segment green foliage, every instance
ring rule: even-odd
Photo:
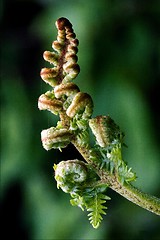
[[[124,161],[122,157],[122,148],[123,144],[125,147],[124,140],[124,134],[120,129],[118,125],[113,121],[110,116],[98,116],[95,118],[93,118],[89,120],[89,125],[96,139],[95,148],[99,151],[100,161],[99,166],[100,164],[100,168],[105,169],[111,173],[109,174],[116,174],[116,175],[118,179],[121,183],[133,181],[136,179],[136,174],[132,172],[131,168],[128,168],[127,164]],[[91,156],[91,160],[92,158],[92,154]]]
[[[92,200],[87,206],[87,211],[90,211],[89,215],[88,213],[90,223],[91,223],[94,228],[98,228],[102,219],[103,219],[101,215],[104,214],[106,214],[104,210],[105,209],[107,209],[107,207],[103,205],[106,201],[107,200],[111,199],[110,198],[104,195],[99,193],[100,194],[95,194],[95,195],[92,199]]]
[[[107,196],[103,194],[107,187],[102,185],[94,188],[87,188],[83,190],[83,192],[82,196],[77,194],[71,194],[72,198],[70,201],[73,206],[77,206],[84,210],[86,209],[89,213],[90,212],[88,215],[90,223],[91,223],[94,228],[98,228],[103,218],[102,219],[102,214],[106,214],[105,209],[106,211],[107,207],[103,205],[106,203],[106,200],[110,200],[111,199]]]
[[[98,146],[96,147],[98,148],[100,152],[102,157],[100,165],[100,168],[105,169],[107,169],[111,174],[115,173],[117,175],[118,179],[122,184],[125,182],[127,183],[136,180],[136,175],[132,170],[132,169],[127,166],[122,157],[122,148],[120,143],[115,143],[115,141],[113,145],[112,143],[109,147],[105,148],[102,148]]]

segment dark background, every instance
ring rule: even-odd
[[[88,92],[93,98],[95,104],[94,116],[100,114],[105,115],[109,114],[121,127],[126,134],[126,143],[129,147],[124,150],[124,157],[128,163],[138,175],[136,186],[153,195],[160,196],[160,180],[159,176],[160,162],[159,140],[160,136],[159,85],[160,69],[159,26],[160,6],[159,1],[107,0],[18,0],[1,0],[1,7],[1,144],[1,194],[2,230],[3,240],[8,238],[17,239],[67,239],[146,240],[158,240],[160,235],[159,224],[159,217],[136,206],[109,189],[108,194],[112,199],[108,204],[108,212],[98,230],[92,229],[86,214],[79,209],[70,205],[69,196],[56,188],[56,183],[53,176],[53,165],[61,160],[76,158],[80,156],[71,145],[61,153],[56,150],[46,151],[41,147],[40,134],[41,130],[56,125],[57,117],[52,116],[49,112],[40,112],[37,108],[38,96],[50,89],[40,78],[39,73],[42,67],[48,66],[42,56],[45,50],[51,50],[52,41],[56,39],[57,32],[54,23],[61,16],[67,17],[72,23],[80,43],[78,56],[81,72],[75,81],[83,92]]]

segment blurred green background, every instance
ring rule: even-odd
[[[67,17],[72,23],[80,43],[78,56],[81,72],[75,81],[83,92],[88,92],[93,98],[95,104],[94,115],[110,115],[126,134],[125,142],[129,147],[124,149],[124,158],[137,174],[138,178],[135,185],[147,192],[160,198],[160,179],[159,175],[160,161],[159,141],[160,137],[160,113],[158,104],[159,96],[160,64],[159,27],[160,5],[158,0],[149,1],[119,0],[12,0],[1,0],[1,23],[2,27],[1,42],[1,193],[2,233],[3,239],[45,239],[69,239],[80,240],[84,239],[129,240],[158,240],[160,236],[160,221],[159,217],[136,206],[109,189],[107,194],[113,199],[108,204],[108,212],[98,230],[92,229],[86,214],[76,207],[72,207],[69,202],[69,196],[56,188],[56,183],[53,176],[53,164],[65,159],[71,159],[81,157],[71,145],[61,153],[55,150],[47,152],[41,147],[40,134],[41,130],[56,124],[57,119],[48,112],[40,112],[37,108],[37,100],[40,95],[50,89],[40,78],[39,73],[42,67],[48,66],[42,57],[44,50],[51,50],[52,41],[56,39],[57,32],[54,24],[58,17]]]

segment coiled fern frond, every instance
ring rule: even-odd
[[[91,171],[90,166],[79,160],[75,159],[75,160],[62,161],[58,164],[54,166],[55,174],[55,178],[57,182],[57,187],[62,189],[65,192],[70,194],[72,198],[69,202],[74,206],[79,206],[83,211],[86,210],[90,212],[88,215],[90,222],[94,228],[98,228],[102,219],[102,214],[106,214],[105,209],[106,211],[107,207],[103,205],[106,203],[106,200],[110,200],[110,198],[104,194],[108,186],[101,183],[99,183],[97,175]]]
[[[41,138],[43,147],[47,150],[56,149],[60,149],[67,147],[71,143],[77,148],[86,162],[77,159],[73,160],[63,161],[54,165],[55,179],[57,182],[57,187],[62,189],[65,193],[69,193],[72,199],[70,200],[71,204],[89,212],[88,215],[90,222],[94,228],[98,228],[102,220],[102,215],[106,214],[107,207],[105,205],[106,201],[110,199],[105,193],[106,189],[109,187],[134,203],[160,216],[160,200],[157,198],[144,193],[131,185],[132,181],[136,180],[136,174],[126,164],[122,156],[122,150],[124,134],[110,116],[98,116],[92,119],[93,105],[93,100],[89,94],[81,92],[79,88],[73,81],[79,73],[80,69],[77,63],[78,40],[68,19],[61,18],[56,21],[56,25],[58,32],[57,40],[52,43],[53,52],[45,51],[43,56],[45,60],[51,63],[54,66],[50,68],[43,68],[40,74],[42,79],[52,87],[53,89],[40,96],[38,102],[38,106],[40,110],[47,110],[56,115],[59,115],[60,119],[55,127],[52,127],[41,132]],[[91,144],[91,136],[93,135],[95,139],[94,145]]]

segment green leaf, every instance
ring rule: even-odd
[[[70,200],[71,205],[73,206],[77,206],[80,207],[84,212],[84,205],[85,207],[84,198],[80,196],[77,194],[72,194],[71,196],[74,198]]]
[[[101,215],[106,215],[105,209],[106,211],[107,207],[103,205],[106,201],[106,200],[110,200],[110,198],[101,193],[96,193],[94,197],[91,198],[89,203],[86,206],[87,211],[91,212],[88,214],[89,220],[92,225],[94,228],[98,228],[102,220],[103,219]]]
[[[118,172],[119,180],[123,185],[124,181],[127,182],[133,181],[137,179],[135,178],[137,178],[135,173],[133,172],[131,168],[127,168],[129,167],[123,162],[122,161],[119,167],[118,168]]]

